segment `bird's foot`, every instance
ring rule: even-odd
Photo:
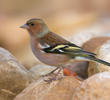
[[[45,82],[51,83],[53,81],[62,79],[62,76],[61,76],[57,74],[53,74],[52,76],[47,78],[48,79],[44,79]]]
[[[56,68],[59,69],[57,73],[53,73],[53,71],[50,73],[49,74],[46,80],[45,78],[44,81],[48,82],[49,83],[55,80],[59,80],[63,77],[60,75],[59,76],[61,69],[62,68]],[[56,70],[56,69],[55,68],[55,70]],[[50,76],[50,74],[51,74],[51,75]]]

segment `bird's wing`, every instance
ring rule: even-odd
[[[79,55],[83,56],[94,55],[96,54],[85,51],[80,47],[68,41],[56,34],[52,32],[49,33],[42,38],[40,40],[41,45],[43,43],[45,43],[49,45],[49,47],[43,49],[43,51],[48,52],[46,53],[50,53],[65,54],[75,56],[81,56]]]
[[[75,56],[89,56],[87,55],[91,56],[89,55],[93,56],[97,54],[95,54],[90,52],[88,52],[79,47],[74,46],[74,44],[60,44],[62,45],[57,45],[43,49],[43,51],[47,52],[48,53],[52,53],[61,54],[65,54]]]

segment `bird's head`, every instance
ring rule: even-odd
[[[40,38],[47,34],[49,31],[47,26],[42,19],[38,19],[34,18],[35,19],[31,19],[26,22],[26,24],[22,25],[21,28],[27,29],[30,35],[35,37]]]

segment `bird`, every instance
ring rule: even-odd
[[[92,61],[100,63],[105,65],[110,66],[110,63],[106,61],[100,59],[96,57],[96,54],[91,52],[86,51],[82,48],[71,42],[67,40],[62,37],[51,31],[50,30],[46,24],[42,19],[36,18],[31,18],[33,19],[29,19],[24,25],[20,26],[22,28],[27,30],[30,36],[30,42],[32,50],[35,56],[43,63],[51,66],[55,66],[57,68],[50,72],[51,73],[52,73],[59,69],[60,69],[58,72],[60,72],[62,67],[63,68],[65,64],[69,63],[71,61]]]

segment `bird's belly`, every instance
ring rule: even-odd
[[[70,58],[68,57],[70,56],[60,54],[56,54],[48,53],[48,54],[43,52],[37,53],[38,52],[34,52],[35,56],[42,62],[48,65],[55,66],[59,66],[63,65],[68,62]]]
[[[54,66],[59,66],[63,65],[68,62],[69,58],[68,56],[56,54],[49,54],[47,55],[38,57],[39,60],[46,64]]]

